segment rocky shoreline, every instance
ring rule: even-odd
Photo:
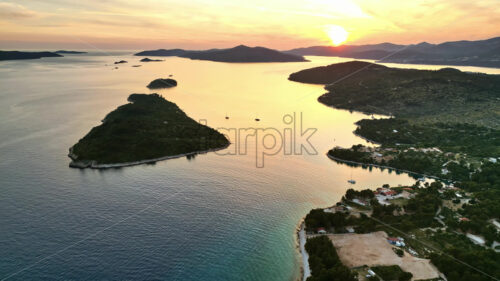
[[[346,163],[358,165],[370,166],[372,167],[389,169],[400,172],[417,175],[427,178],[444,181],[448,181],[450,180],[443,179],[435,176],[423,174],[418,173],[407,170],[398,169],[393,167],[382,165],[368,163],[364,163],[353,161],[341,159],[330,155],[331,154],[327,153],[327,157],[335,161]]]
[[[150,164],[165,160],[178,158],[197,155],[200,154],[204,154],[221,150],[228,148],[230,144],[223,147],[206,150],[180,154],[167,156],[151,159],[142,160],[129,162],[119,163],[102,164],[98,164],[96,160],[84,161],[79,161],[77,155],[73,153],[73,146],[69,151],[68,157],[72,159],[68,167],[82,169],[88,168],[93,169],[104,169],[119,168],[144,164]]]

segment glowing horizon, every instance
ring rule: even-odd
[[[349,34],[342,26],[334,25],[329,25],[331,26],[327,26],[327,30],[326,31],[330,39],[333,46],[339,46],[345,43],[348,39]]]
[[[495,0],[483,0],[472,2],[461,0],[431,0],[424,2],[404,2],[393,0],[370,1],[366,0],[276,0],[272,1],[256,0],[250,4],[242,0],[192,0],[188,1],[170,0],[165,1],[157,0],[140,1],[136,0],[89,0],[81,3],[59,0],[40,1],[36,0],[0,0],[0,49],[29,48],[122,49],[171,48],[203,49],[217,47],[229,47],[241,44],[281,49],[319,45],[364,44],[387,42],[403,44],[418,43],[424,41],[435,43],[458,40],[478,40],[498,36],[500,9]]]

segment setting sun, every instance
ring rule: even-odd
[[[349,34],[343,27],[335,25],[331,25],[327,26],[326,31],[331,41],[334,46],[338,46],[345,42],[347,39]]]

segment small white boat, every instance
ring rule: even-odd
[[[352,169],[351,171],[351,175],[350,180],[346,181],[351,184],[355,184],[356,182],[357,181],[353,180],[352,175]]]

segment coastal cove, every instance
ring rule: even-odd
[[[3,101],[0,110],[0,184],[3,194],[0,198],[1,219],[0,279],[19,271],[58,251],[64,251],[38,263],[15,276],[10,280],[41,279],[68,280],[124,279],[213,280],[266,280],[293,281],[301,279],[300,267],[302,263],[296,235],[298,223],[311,209],[329,206],[337,202],[349,187],[346,181],[352,176],[356,181],[355,189],[373,188],[383,185],[413,184],[415,180],[407,175],[376,169],[368,170],[335,163],[324,154],[335,145],[349,147],[354,144],[371,145],[353,134],[356,122],[368,115],[328,107],[316,101],[325,91],[321,85],[310,85],[288,81],[288,75],[302,69],[351,60],[342,58],[306,57],[310,62],[244,64],[203,61],[174,57],[164,57],[162,61],[144,64],[140,68],[130,67],[141,60],[131,52],[106,55],[91,52],[78,57],[43,58],[38,60],[0,62],[0,97]],[[291,126],[282,122],[285,115],[293,116],[307,128],[317,128],[317,133],[310,138],[317,155],[285,155],[281,153],[265,159],[264,168],[256,168],[256,152],[261,144],[249,141],[247,154],[225,155],[234,148],[234,142],[224,150],[202,154],[190,159],[184,157],[121,169],[95,170],[68,169],[67,148],[73,145],[93,127],[99,125],[101,118],[124,102],[131,93],[155,93],[177,104],[188,116],[213,128],[275,128],[280,131]],[[178,87],[151,91],[145,87],[152,79],[170,76],[179,82]],[[495,71],[499,69],[457,68],[466,70]],[[114,69],[113,61],[128,60]]]

